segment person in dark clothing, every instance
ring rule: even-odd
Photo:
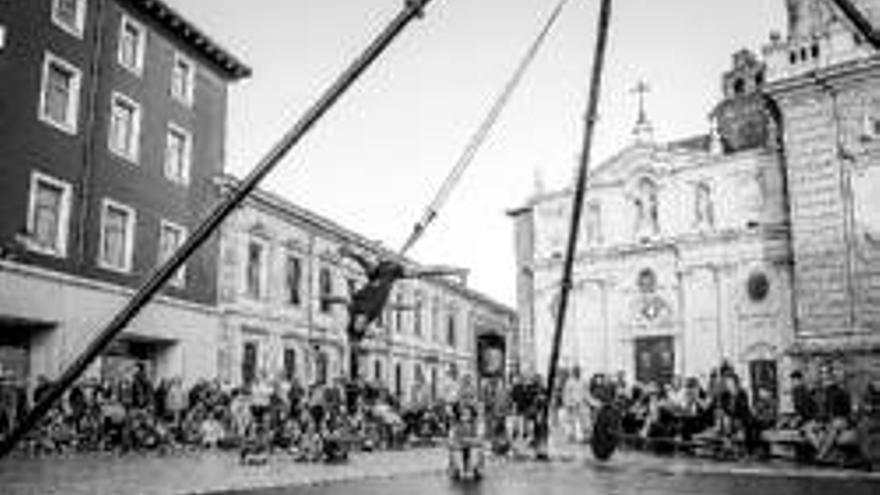
[[[849,422],[852,411],[852,401],[849,393],[842,385],[843,381],[842,377],[836,376],[831,370],[823,370],[823,387],[820,393],[818,420],[827,425],[824,433],[819,440],[817,456],[821,459],[827,458],[840,437],[850,426]]]
[[[299,418],[302,411],[303,400],[305,396],[305,390],[299,381],[295,378],[291,380],[291,382],[287,394],[287,399],[290,417],[295,418]]]
[[[132,379],[132,406],[137,409],[147,409],[152,407],[154,398],[152,383],[147,375],[145,367],[143,363],[137,363],[136,371]]]
[[[814,420],[816,416],[815,403],[812,398],[812,394],[805,382],[803,375],[800,371],[793,371],[790,376],[791,382],[791,393],[794,411],[796,417],[797,427]]]
[[[723,374],[724,390],[720,393],[721,429],[724,436],[730,438],[740,432],[744,434],[747,447],[755,446],[754,430],[747,392],[741,386],[739,378],[735,373]]]
[[[340,254],[353,260],[360,266],[366,275],[367,279],[366,283],[355,291],[347,301],[334,298],[328,298],[327,302],[332,303],[342,302],[348,304],[349,318],[347,329],[347,335],[358,341],[362,339],[370,325],[380,317],[388,302],[389,297],[396,282],[406,278],[425,278],[448,275],[461,274],[462,270],[443,268],[437,268],[418,270],[405,267],[402,263],[389,259],[384,259],[374,263],[369,261],[363,256],[346,247],[340,248]]]

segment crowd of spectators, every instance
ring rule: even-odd
[[[382,383],[352,382],[342,378],[305,387],[296,380],[268,380],[263,376],[244,386],[234,387],[216,380],[204,380],[186,388],[179,378],[152,382],[143,366],[116,380],[85,379],[72,388],[21,446],[31,453],[114,451],[121,452],[179,449],[239,448],[251,442],[294,454],[297,459],[313,461],[332,459],[332,446],[346,445],[365,450],[399,448],[421,439],[430,441],[449,436],[458,420],[455,398],[415,392],[405,406]],[[799,370],[790,374],[790,411],[781,412],[776,392],[758,386],[748,392],[734,368],[725,361],[704,380],[674,377],[668,384],[627,384],[624,375],[581,377],[578,369],[564,375],[557,386],[549,422],[542,419],[548,395],[541,376],[515,376],[506,381],[486,381],[479,390],[479,413],[489,439],[504,440],[500,445],[518,442],[537,447],[536,439],[545,437],[544,425],[557,425],[571,440],[585,441],[591,432],[594,414],[602,405],[611,405],[619,412],[621,433],[629,444],[662,453],[694,450],[707,443],[722,446],[745,456],[767,457],[780,436],[808,451],[811,461],[840,455],[842,446],[859,445],[880,426],[880,390],[873,386],[855,404],[840,375],[823,368],[815,382],[809,382]],[[0,439],[26,413],[27,406],[42,398],[53,384],[41,378],[29,399],[21,389],[0,384]]]
[[[880,424],[880,390],[870,383],[862,397],[855,401],[840,372],[828,367],[822,367],[815,383],[808,383],[801,370],[790,373],[792,407],[782,411],[776,392],[759,386],[753,387],[751,393],[744,387],[740,376],[729,363],[724,362],[710,373],[708,380],[675,377],[668,383],[627,384],[622,374],[615,377],[596,375],[586,382],[575,369],[562,386],[561,401],[556,407],[558,422],[571,440],[583,440],[590,433],[590,420],[602,404],[613,404],[621,413],[621,430],[628,443],[660,453],[696,450],[709,445],[733,455],[766,458],[773,454],[775,444],[796,445],[800,460],[837,462],[844,458],[863,458],[873,456],[865,447]]]
[[[152,382],[142,365],[131,374],[114,380],[85,379],[73,387],[22,444],[22,449],[34,454],[110,451],[119,453],[181,449],[237,448],[255,442],[269,449],[287,451],[300,460],[319,461],[331,457],[330,444],[369,450],[402,447],[416,438],[434,438],[446,434],[451,420],[447,404],[439,400],[420,400],[403,407],[397,397],[381,383],[352,382],[342,378],[306,387],[294,379],[270,381],[263,376],[245,386],[233,387],[218,380],[202,380],[187,389],[178,378]],[[27,405],[39,401],[53,384],[40,377],[29,401],[21,390],[0,386],[0,416],[0,439],[27,411]]]

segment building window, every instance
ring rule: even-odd
[[[329,358],[326,352],[322,351],[316,351],[315,362],[315,383],[323,385],[327,383],[329,372]]]
[[[53,0],[51,16],[53,23],[65,31],[79,38],[82,38],[85,26],[86,10],[86,0]]]
[[[142,75],[147,36],[145,28],[139,23],[124,15],[121,22],[118,44],[118,60],[119,64],[138,76]]]
[[[134,210],[129,207],[105,198],[102,208],[99,265],[103,268],[126,273],[130,272],[132,268],[132,263],[136,218]]]
[[[414,334],[420,337],[422,336],[423,316],[423,297],[421,293],[417,291],[415,298],[413,312],[414,321],[413,322],[413,328]]]
[[[258,363],[258,343],[251,341],[243,343],[243,348],[241,369],[242,373],[241,377],[244,384],[251,384],[256,379]]]
[[[659,234],[659,213],[658,192],[656,184],[650,178],[644,177],[638,181],[634,202],[636,210],[636,236],[641,240],[650,238]]]
[[[380,360],[376,360],[375,362],[374,360],[374,380],[377,382],[381,382],[383,379],[383,374],[382,363]]]
[[[332,308],[332,302],[330,299],[333,293],[333,286],[332,275],[330,269],[326,267],[322,267],[319,272],[319,284],[320,302],[319,306],[321,312],[326,314],[331,312]]]
[[[173,124],[169,124],[166,136],[166,142],[164,172],[166,178],[173,182],[185,185],[189,183],[189,177],[191,161],[192,145],[192,139],[191,134],[182,128]]]
[[[712,228],[715,222],[714,215],[714,208],[711,189],[709,185],[705,183],[701,183],[696,185],[695,194],[694,212],[695,214],[695,222],[698,228]]]
[[[109,133],[109,149],[115,154],[133,163],[138,163],[140,135],[140,105],[122,94],[114,93],[111,102],[111,109]]]
[[[595,246],[602,243],[601,206],[598,202],[590,202],[587,208],[585,223],[586,242],[588,246]]]
[[[404,296],[402,293],[398,292],[395,297],[395,307],[397,308],[393,309],[394,313],[395,327],[397,333],[401,333],[404,331],[403,316],[403,312],[402,308],[404,304]]]
[[[42,77],[39,116],[42,121],[70,134],[76,134],[77,128],[81,79],[81,72],[73,65],[47,52],[44,62]]]
[[[455,310],[451,310],[447,317],[446,340],[446,344],[450,347],[456,347],[457,343],[456,332],[456,317]]]
[[[441,311],[441,304],[439,298],[434,297],[431,303],[431,308],[430,337],[430,341],[437,342],[440,340],[441,330],[440,332],[441,321],[440,317]]]
[[[247,255],[245,271],[245,289],[246,295],[254,299],[261,299],[264,295],[265,291],[266,257],[266,247],[263,242],[252,238],[248,243],[247,250]]]
[[[767,298],[770,288],[770,283],[767,275],[761,272],[755,272],[750,275],[747,282],[747,292],[751,301],[756,302],[762,302]]]
[[[285,277],[287,293],[287,302],[289,305],[298,306],[301,304],[301,290],[302,268],[302,263],[300,258],[292,255],[287,256],[285,268]]]
[[[35,251],[62,257],[66,256],[69,218],[72,188],[69,184],[36,172],[32,175],[27,222],[27,231],[29,235],[29,248]]]
[[[195,73],[195,66],[191,60],[179,53],[175,53],[171,79],[171,94],[174,99],[187,106],[192,106],[194,95]]]
[[[283,366],[285,379],[289,382],[295,380],[297,373],[297,359],[296,350],[293,348],[285,348],[283,355]]]
[[[645,268],[639,272],[637,279],[637,284],[639,291],[643,294],[652,294],[656,292],[658,283],[656,274],[651,268]]]
[[[158,263],[161,265],[168,261],[171,257],[182,245],[186,239],[187,231],[184,227],[164,220],[160,221],[160,229]],[[185,285],[186,273],[184,265],[175,272],[170,284],[177,286],[181,286]]]

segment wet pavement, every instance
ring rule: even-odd
[[[793,476],[718,470],[714,472],[695,472],[635,467],[628,463],[604,463],[575,461],[558,463],[512,463],[491,467],[483,481],[478,483],[455,483],[437,472],[402,476],[391,479],[365,480],[286,488],[229,492],[223,495],[330,495],[354,493],[361,495],[410,495],[414,494],[463,495],[700,495],[706,494],[737,495],[880,495],[880,481],[864,477],[837,477]]]
[[[752,495],[772,494],[789,495],[880,494],[880,473],[811,468],[780,462],[719,462],[683,457],[660,457],[632,451],[620,451],[607,463],[596,462],[585,448],[559,446],[552,450],[555,462],[541,463],[523,461],[491,460],[485,482],[475,485],[455,485],[444,474],[446,451],[439,448],[355,454],[350,462],[341,464],[306,464],[294,462],[290,456],[278,453],[263,466],[242,466],[233,452],[184,452],[168,455],[77,455],[43,459],[13,458],[0,462],[0,495],[62,494],[67,495],[140,494],[144,495],[225,494],[286,495],[330,495],[352,493],[371,495],[449,494],[486,495],[574,495],[623,494],[646,495],[694,495],[699,494]]]

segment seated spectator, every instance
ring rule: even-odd
[[[818,417],[826,425],[824,433],[820,438],[817,447],[817,455],[819,459],[826,459],[842,434],[850,427],[850,417],[852,413],[852,406],[850,394],[843,386],[842,377],[836,375],[828,369],[823,371],[823,387],[820,394]]]
[[[711,420],[707,420],[707,411],[711,419],[710,405],[708,397],[697,379],[692,377],[687,380],[684,389],[683,400],[680,411],[681,431],[682,440],[688,442],[692,440],[693,436],[702,432],[711,426]]]
[[[753,404],[753,419],[749,433],[749,440],[751,451],[765,456],[769,454],[769,446],[762,438],[763,432],[771,429],[777,424],[777,402],[770,391],[765,388],[759,388]]]

